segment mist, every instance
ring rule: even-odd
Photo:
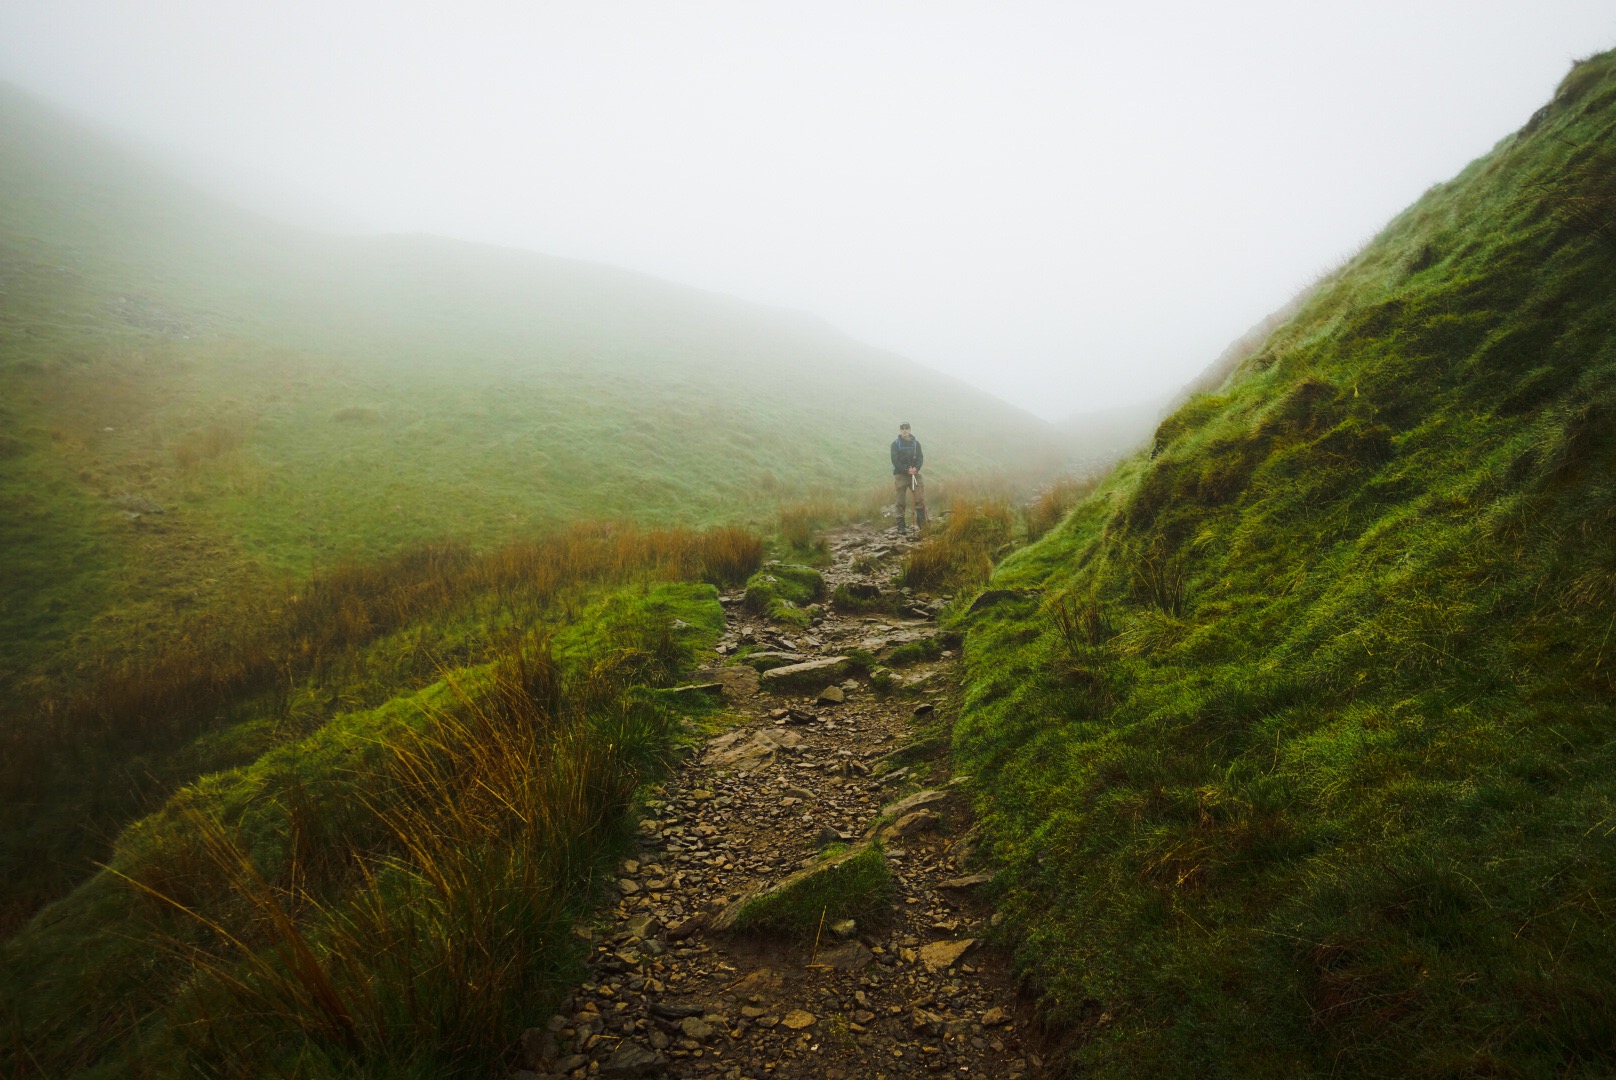
[[[264,5],[15,0],[0,10],[0,77],[139,138],[233,200],[326,229],[433,233],[613,264],[817,316],[862,339],[963,379],[1050,420],[1168,396],[1205,368],[1228,343],[1370,237],[1390,216],[1523,123],[1550,94],[1571,61],[1616,43],[1609,0],[1366,2],[1347,9],[1266,2],[1218,6],[1169,2],[1120,11],[1085,5],[598,5],[311,3]]]

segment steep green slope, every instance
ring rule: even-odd
[[[956,736],[961,770],[972,773],[1024,963],[1086,1076],[1610,1076],[1616,1061],[1616,437],[1616,53],[1578,64],[1545,110],[1450,182],[1435,186],[1326,283],[1212,394],[1196,397],[1160,426],[1153,450],[1126,463],[1054,533],[1001,565],[992,597],[969,622],[969,702]]]

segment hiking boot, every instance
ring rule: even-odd
[[[896,531],[900,534],[905,534],[907,530],[906,526],[903,522],[899,522],[896,527]]]

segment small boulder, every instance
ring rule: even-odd
[[[520,1039],[520,1050],[522,1062],[527,1068],[536,1070],[544,1068],[555,1058],[558,1050],[554,1033],[544,1028],[530,1028],[525,1031]]]
[[[751,890],[733,902],[711,921],[711,928],[719,931],[776,929],[811,938],[822,920],[831,921],[872,915],[887,908],[893,888],[891,875],[879,845],[863,843],[812,861],[809,865],[771,885]]]
[[[938,814],[929,810],[918,810],[905,815],[898,819],[882,832],[884,836],[894,839],[907,837],[926,830],[935,829],[941,820]]]
[[[959,940],[948,940],[936,942],[921,947],[918,951],[918,959],[931,971],[940,971],[948,969],[958,962],[962,956],[978,943],[973,937]]]
[[[816,963],[836,971],[847,973],[859,971],[874,962],[874,954],[861,942],[854,940],[818,954]]]
[[[706,926],[709,921],[708,913],[702,912],[690,916],[668,929],[665,935],[669,941],[679,941],[689,937]]]
[[[623,1040],[601,1065],[600,1072],[602,1076],[617,1077],[644,1077],[653,1075],[665,1067],[665,1059],[659,1054],[632,1040]]]
[[[992,880],[992,875],[986,872],[943,880],[938,883],[938,888],[955,891],[964,891],[976,888],[987,883]]]
[[[842,704],[845,700],[845,692],[840,686],[830,685],[820,691],[816,699],[816,704]]]
[[[821,827],[817,837],[818,846],[822,848],[838,843],[845,843],[852,839],[851,834],[837,829],[829,825]]]
[[[773,668],[760,675],[760,684],[763,688],[775,691],[803,690],[817,683],[822,685],[824,679],[846,676],[850,662],[845,656],[831,656]]]

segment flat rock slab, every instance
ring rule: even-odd
[[[767,967],[760,967],[738,982],[729,987],[729,993],[738,998],[744,999],[752,997],[768,998],[779,994],[784,981],[782,975]]]
[[[935,806],[945,801],[948,797],[948,792],[935,789],[926,789],[912,794],[884,807],[864,835],[871,836],[886,832],[891,826],[882,824],[900,820],[921,810]],[[882,783],[888,783],[890,778],[906,775],[910,771],[906,768],[890,773],[880,779]]]
[[[801,664],[809,660],[807,655],[799,652],[779,650],[767,650],[750,653],[739,661],[761,671],[786,666]]]
[[[980,873],[943,880],[937,884],[939,888],[950,890],[962,891],[976,888],[991,881],[993,875],[986,873]]]
[[[868,966],[875,958],[873,952],[860,941],[851,941],[833,949],[819,953],[816,960],[816,964],[841,972],[849,973],[859,971]]]
[[[723,697],[728,701],[743,701],[755,695],[758,691],[759,679],[757,671],[745,665],[716,665],[702,668],[694,674],[701,680],[721,684]]]
[[[600,1075],[614,1077],[645,1077],[654,1075],[662,1070],[666,1063],[661,1055],[633,1041],[625,1040],[617,1047],[600,1067]]]
[[[882,816],[900,817],[908,813],[921,809],[934,806],[946,800],[948,796],[947,792],[937,789],[926,789],[914,793],[896,802],[883,807],[881,811]]]
[[[774,761],[778,752],[787,752],[803,744],[802,736],[791,730],[777,728],[757,730],[752,732],[735,731],[710,742],[701,762],[705,766],[732,769],[743,774],[748,774]]]
[[[959,940],[935,942],[921,947],[918,951],[919,960],[933,971],[941,971],[953,966],[962,957],[978,943],[974,937]]]
[[[671,695],[687,696],[697,698],[708,695],[717,696],[722,696],[724,687],[722,682],[715,681],[689,684],[670,688],[664,692]]]
[[[941,820],[938,814],[930,810],[923,809],[905,814],[889,825],[879,831],[880,835],[894,839],[906,837],[916,833],[937,828]]]
[[[847,657],[832,656],[770,669],[760,676],[760,685],[766,689],[775,690],[789,689],[824,684],[825,680],[846,674],[850,663]]]
[[[754,925],[759,917],[758,912],[803,888],[813,888],[823,883],[840,881],[849,872],[847,865],[873,851],[879,851],[862,842],[836,854],[820,857],[807,866],[771,884],[757,886],[741,895],[711,920],[711,929],[721,932],[733,930],[744,923]],[[832,911],[832,918],[840,918]]]

